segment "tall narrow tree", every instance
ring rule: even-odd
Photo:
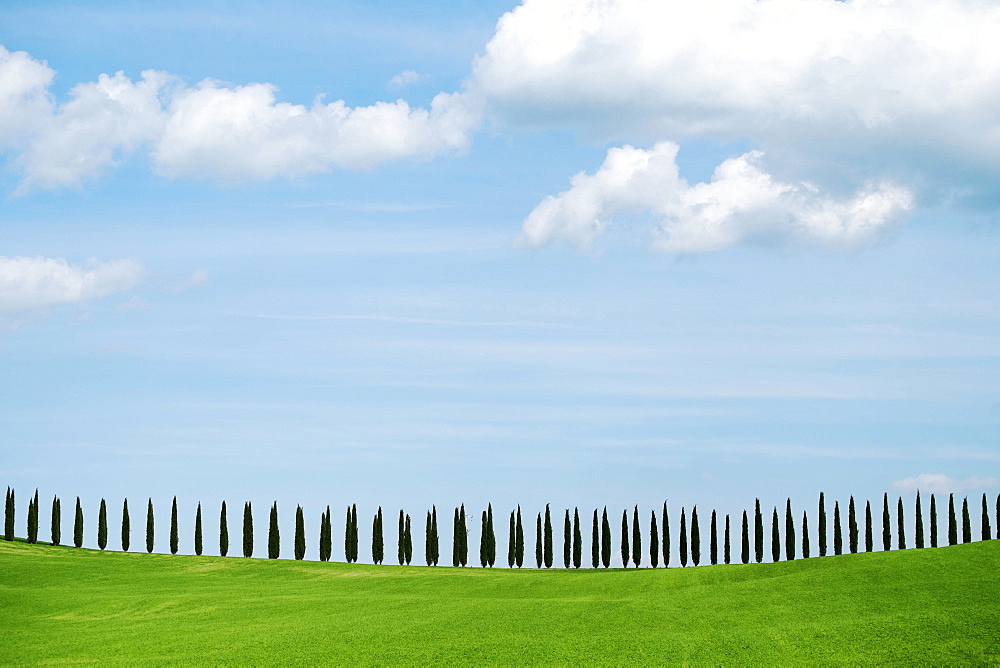
[[[515,526],[516,534],[515,552],[516,564],[518,568],[522,568],[524,559],[524,533],[522,521],[522,516],[520,507],[518,504],[517,509]]]
[[[242,534],[243,540],[243,555],[246,559],[252,557],[254,545],[253,525],[252,516],[252,506],[250,502],[245,502],[243,517],[243,530]]]
[[[932,492],[930,502],[929,520],[930,526],[930,543],[932,548],[938,547],[938,533],[937,510],[935,495]]]
[[[351,508],[349,504],[346,511],[345,530],[345,560],[349,563],[353,562],[351,546],[352,532],[352,517]]]
[[[688,560],[688,547],[685,511],[683,505],[680,518],[679,533],[679,556],[682,567],[686,567]]]
[[[728,565],[731,563],[731,543],[730,520],[730,515],[727,513],[725,517],[724,546],[724,563]]]
[[[51,545],[58,546],[61,542],[61,504],[58,497],[54,496],[52,504],[51,519]]]
[[[781,546],[779,528],[779,520],[776,508],[775,506],[772,513],[771,540],[771,550],[772,562],[777,563],[781,557]]]
[[[468,527],[464,503],[460,505],[459,524],[461,540],[460,546],[460,563],[463,567],[467,565],[468,561]]]
[[[996,539],[1000,539],[1000,494],[998,494],[996,499],[995,510]]]
[[[130,521],[127,498],[123,502],[121,536],[122,552],[128,552],[130,545],[130,536],[131,532],[130,527]]]
[[[902,498],[900,497],[897,504],[897,522],[898,544],[898,549],[902,550],[906,549],[905,533],[904,510]]]
[[[152,552],[154,545],[154,516],[153,505],[150,497],[147,506],[146,529],[146,549],[148,553]]]
[[[432,505],[431,517],[432,533],[432,544],[433,564],[434,566],[438,565],[440,557],[440,546],[439,533],[436,510],[436,505]]]
[[[972,541],[971,524],[968,505],[968,500],[966,496],[963,499],[962,513],[963,521],[963,543],[968,543]]]
[[[697,512],[697,508],[695,505],[692,510],[691,519],[691,536],[690,540],[692,561],[695,567],[700,564],[701,551],[700,550],[700,532]]]
[[[407,565],[411,564],[413,550],[412,546],[412,542],[411,519],[408,513],[405,518],[405,560]]]
[[[757,563],[761,563],[763,559],[763,544],[764,540],[763,529],[763,521],[761,512],[759,499],[755,499],[755,504],[754,544],[754,556]]]
[[[859,536],[855,505],[853,495],[851,495],[849,501],[848,519],[849,529],[849,545],[850,553],[853,554],[857,553],[858,549],[858,536]]]
[[[37,487],[34,496],[29,505],[28,530],[28,542],[32,544],[37,543],[37,539],[39,528],[39,496]]]
[[[806,559],[810,558],[810,546],[808,526],[808,519],[806,511],[803,511],[802,520],[802,536],[801,540],[802,552],[802,557]]]
[[[496,540],[492,508],[491,503],[488,503],[487,512],[487,529],[488,539],[487,543],[488,551],[488,566],[492,568],[496,560]]]
[[[201,505],[199,501],[196,509],[195,530],[194,540],[195,552],[196,556],[201,556],[203,551],[203,537],[202,514]]]
[[[516,563],[516,536],[515,511],[512,509],[509,519],[508,544],[508,567],[513,568]]]
[[[569,516],[568,509],[566,509],[564,514],[563,549],[563,554],[564,568],[569,569],[572,558],[572,526]]]
[[[873,552],[873,526],[872,515],[870,501],[866,500],[865,517],[865,552]]]
[[[489,554],[487,534],[487,514],[485,510],[481,513],[480,557],[481,567],[486,569],[488,562]]]
[[[425,561],[427,566],[431,566],[433,563],[433,549],[431,544],[432,524],[431,512],[426,510],[425,531]],[[511,518],[511,522],[513,525],[513,512],[512,510]]]
[[[824,493],[821,492],[819,498],[818,519],[817,534],[819,550],[819,555],[823,557],[827,556],[827,519],[825,505]]]
[[[924,531],[922,511],[922,507],[919,490],[916,492],[915,509],[915,547],[920,549],[925,547],[924,538]]]
[[[538,513],[536,517],[536,537],[535,546],[536,568],[541,569],[543,562],[543,547],[542,526],[541,513]]]
[[[632,561],[635,567],[638,568],[641,562],[642,549],[641,546],[641,528],[639,518],[637,504],[634,509],[632,528],[632,541],[631,545],[632,551]]]
[[[949,494],[948,521],[948,545],[951,546],[958,544],[957,524],[955,511],[953,494]]]
[[[319,555],[321,562],[328,562],[332,557],[332,533],[331,510],[328,504],[326,508],[321,514],[319,540]]]
[[[549,504],[546,504],[544,522],[544,549],[543,553],[544,561],[545,568],[551,568],[553,561],[553,538],[551,518]]]
[[[399,565],[403,565],[405,561],[405,517],[403,509],[399,510],[398,521],[397,558]],[[455,544],[453,547],[453,565],[458,566],[458,533],[457,535],[458,524],[457,515],[458,511],[456,507],[455,516],[453,521],[455,533]]]
[[[671,552],[671,541],[669,523],[669,517],[666,500],[663,505],[662,514],[662,518],[663,530],[661,539],[663,544],[663,560],[665,568],[669,567]]]
[[[573,562],[574,568],[579,569],[582,564],[582,533],[578,509],[576,506],[574,510],[573,529]]]
[[[592,567],[595,569],[599,567],[600,561],[600,530],[598,518],[598,510],[595,508],[593,515],[592,530]]]
[[[269,513],[268,546],[268,559],[278,559],[280,555],[280,537],[278,521],[278,514],[276,501],[274,501]]]
[[[789,497],[786,501],[785,526],[785,548],[786,560],[790,561],[796,559],[795,532],[794,520]]]
[[[294,538],[294,556],[296,560],[300,560],[304,559],[306,548],[305,529],[304,514],[301,506],[297,504],[296,513],[295,533]],[[381,555],[379,559],[377,563],[381,563]],[[381,537],[381,528],[379,528],[379,534]]]
[[[992,533],[990,523],[986,494],[984,493],[982,496],[981,523],[981,540],[988,540],[992,539]]]
[[[605,505],[602,515],[601,536],[601,559],[603,567],[606,568],[610,567],[612,548],[611,543],[611,533],[609,520],[607,514],[607,509]]]
[[[176,554],[178,550],[178,525],[176,496],[175,496],[172,503],[170,529],[170,537],[169,541],[171,554]]]
[[[14,490],[8,487],[8,493],[6,498],[5,507],[4,539],[7,541],[13,541],[15,528],[15,495]]]
[[[624,569],[627,568],[630,554],[629,537],[629,532],[627,510],[623,510],[620,549]]]
[[[835,501],[834,516],[834,555],[841,555],[843,546],[842,541],[842,531],[839,507],[839,501]]]
[[[884,493],[883,498],[882,525],[882,535],[883,551],[889,551],[891,548],[891,532],[890,517],[887,497],[887,493]]]
[[[99,506],[98,529],[98,545],[100,550],[104,550],[107,545],[107,534],[108,530],[107,523],[107,511],[105,499],[102,498]]]
[[[226,505],[226,503],[223,499],[221,506],[219,527],[220,531],[219,541],[220,543],[220,555],[224,557],[227,556],[229,547],[229,536]]]
[[[372,544],[373,564],[382,564],[384,560],[384,542],[383,519],[381,506],[379,506],[373,520]]]
[[[743,510],[742,517],[742,532],[741,537],[742,541],[741,546],[741,562],[744,564],[748,564],[750,560],[750,550],[749,527],[748,519],[746,510]]]
[[[650,548],[649,550],[651,567],[654,569],[658,567],[658,560],[660,545],[658,534],[658,528],[655,510],[651,511],[650,534]]]
[[[359,556],[359,528],[356,504],[351,504],[351,542],[352,562],[357,563]]]
[[[717,527],[717,520],[716,511],[714,508],[711,513],[710,526],[710,563],[715,566],[718,562]]]

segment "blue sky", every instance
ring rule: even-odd
[[[819,490],[841,500],[932,491],[997,494],[1000,414],[1000,233],[997,224],[999,138],[996,9],[965,1],[889,3],[717,0],[705,3],[435,3],[297,3],[281,9],[225,3],[4,3],[0,11],[0,369],[0,470],[24,509],[29,491],[83,500],[92,517],[102,496],[116,513],[125,495],[136,509],[151,495],[163,518],[174,494],[187,518],[203,502],[211,535],[219,502],[252,501],[260,514],[276,499],[288,527],[297,502],[313,526],[324,507],[357,503],[362,516],[405,508],[419,524],[431,503],[447,514],[460,502],[476,514],[490,501],[502,518],[518,502],[530,516],[549,502],[556,509],[691,507],[737,514],[754,501],[812,510]]]

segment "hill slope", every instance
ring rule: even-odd
[[[107,552],[0,541],[0,618],[2,662],[29,663],[56,662],[301,663],[637,663],[982,663],[1000,661],[1000,540],[945,548],[851,555],[771,564],[629,571],[468,569],[357,565]]]

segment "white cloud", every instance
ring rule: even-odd
[[[91,259],[83,266],[70,264],[63,258],[29,257],[0,257],[0,314],[10,314],[32,311],[59,304],[74,303],[100,298],[135,287],[143,278],[145,271],[141,263],[130,259],[123,259],[101,262]]]
[[[50,115],[52,103],[47,91],[55,72],[44,63],[34,60],[26,52],[10,52],[0,45],[0,150],[16,146],[31,132]]]
[[[892,486],[893,490],[901,492],[910,492],[921,491],[929,493],[956,493],[1000,487],[1000,479],[993,477],[984,477],[974,476],[961,481],[952,478],[943,474],[921,474],[917,476],[893,482]]]
[[[195,271],[188,276],[168,286],[167,291],[175,293],[180,293],[198,287],[207,283],[210,277],[209,270],[202,268]]]
[[[779,181],[760,168],[760,152],[751,152],[719,164],[710,182],[691,185],[681,178],[676,161],[678,146],[671,142],[661,142],[647,150],[627,146],[610,149],[602,166],[592,175],[581,173],[572,178],[570,190],[544,199],[525,219],[519,241],[530,246],[562,239],[586,248],[619,214],[651,213],[660,223],[654,237],[654,247],[667,252],[690,253],[716,250],[750,240],[777,239],[817,243],[837,247],[853,247],[864,243],[904,215],[913,206],[910,191],[887,183],[871,184],[848,197],[836,198],[807,182],[789,183]]]
[[[411,70],[406,70],[392,77],[389,83],[389,88],[396,88],[401,87],[415,83],[427,77],[426,76]]]

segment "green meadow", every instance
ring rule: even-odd
[[[944,548],[850,555],[778,563],[650,570],[529,570],[411,567],[110,552],[18,542],[0,542],[0,661],[5,663],[348,664],[761,664],[980,664],[1000,662],[1000,540]]]

